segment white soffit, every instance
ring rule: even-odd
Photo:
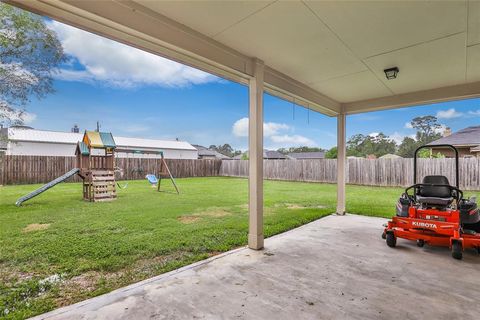
[[[212,37],[228,28],[275,1],[261,1],[254,1],[158,1],[137,1],[146,7],[170,18],[208,36]]]
[[[476,44],[478,45],[471,46],[467,48],[467,81],[469,82],[480,81],[480,44]]]
[[[359,58],[364,58],[395,50],[439,38],[466,31],[467,12],[466,1],[338,1],[306,1],[307,5],[339,36]]]
[[[466,64],[465,60],[466,54],[466,33],[461,33],[452,36],[383,54],[366,59],[365,62],[369,67],[395,94],[399,94],[455,85],[465,82]],[[397,79],[391,80],[387,80],[384,74],[383,69],[398,66],[400,69]]]
[[[312,88],[317,89],[321,91],[328,96],[342,103],[350,101],[361,100],[381,97],[391,95],[391,91],[376,77],[369,71],[364,71],[352,74],[331,79],[312,86]]]
[[[270,66],[296,79],[300,79],[307,85],[331,78],[366,70],[365,65],[355,58],[345,45],[301,2],[290,1],[288,2],[277,2],[248,17],[214,37],[214,39],[247,55],[261,58]]]
[[[468,40],[467,45],[471,45],[480,44],[480,1],[476,0],[477,1],[469,1],[468,4]]]

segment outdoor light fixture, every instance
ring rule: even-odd
[[[384,69],[384,72],[386,76],[387,80],[397,79],[396,78],[399,71],[399,68],[397,67],[394,67],[390,68]]]

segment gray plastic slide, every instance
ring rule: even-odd
[[[38,195],[51,188],[61,182],[62,182],[67,179],[76,174],[81,170],[77,168],[75,168],[61,176],[44,185],[38,189],[20,198],[15,202],[16,206],[21,206],[22,203],[33,198]]]

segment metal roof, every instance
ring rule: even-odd
[[[46,143],[76,144],[83,139],[83,133],[77,133],[30,129],[8,128],[8,134],[9,140],[16,141],[24,141]],[[190,143],[183,141],[177,141],[150,139],[133,138],[116,136],[114,134],[113,138],[117,146],[117,147],[125,149],[137,149],[141,148],[150,149],[165,149],[188,150],[194,151],[196,150]]]
[[[453,133],[446,137],[441,138],[428,144],[429,145],[450,144],[456,146],[475,146],[480,145],[480,126],[472,126]]]

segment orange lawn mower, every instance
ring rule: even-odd
[[[480,213],[474,197],[467,199],[463,199],[463,193],[459,188],[459,160],[458,151],[453,145],[436,145],[435,148],[449,148],[453,150],[455,155],[456,186],[451,186],[446,176],[438,175],[425,176],[422,183],[416,183],[417,177],[417,159],[419,151],[430,146],[421,146],[415,151],[414,160],[414,185],[407,188],[396,204],[396,215],[387,223],[382,236],[389,247],[395,247],[398,238],[416,241],[418,246],[422,247],[426,244],[433,246],[443,246],[451,248],[453,258],[462,259],[464,249],[473,248],[480,254]]]

